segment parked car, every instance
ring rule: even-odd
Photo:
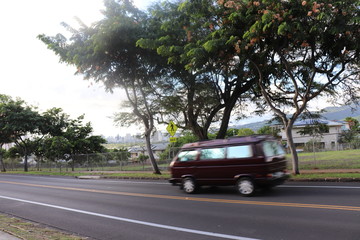
[[[254,135],[243,137],[235,137],[227,139],[219,139],[185,144],[171,163],[169,168],[171,173],[171,177],[169,181],[174,185],[179,185],[187,193],[195,193],[199,186],[205,185],[212,186],[218,186],[235,185],[242,196],[251,196],[257,188],[265,187],[268,188],[282,183],[290,176],[286,172],[286,165],[285,152],[283,148],[275,138],[265,135]]]

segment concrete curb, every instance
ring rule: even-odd
[[[287,181],[294,182],[360,182],[360,177],[358,178],[329,178],[331,177],[325,178],[303,178],[295,179],[290,177]],[[130,179],[137,180],[161,180],[168,181],[168,178],[145,177],[133,177],[125,176],[127,177],[115,176],[105,176],[98,175],[94,176],[78,176],[75,178],[82,179],[112,179],[117,180],[115,179],[124,180],[132,180]]]
[[[6,232],[0,230],[0,239],[3,240],[20,240],[21,238],[16,237]]]
[[[102,177],[100,176],[95,176],[89,175],[91,176],[76,176],[76,178],[81,179],[99,179]]]
[[[292,180],[291,178],[286,181],[295,182],[360,182],[360,178],[313,178],[293,179]]]

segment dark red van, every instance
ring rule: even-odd
[[[214,186],[236,185],[239,192],[245,196],[251,196],[257,187],[271,187],[282,183],[290,176],[286,172],[286,165],[285,152],[282,147],[276,139],[270,136],[260,135],[244,137],[235,137],[227,139],[219,139],[185,144],[170,164],[171,178],[169,181],[175,185],[180,185],[183,190],[187,193],[194,193],[198,187],[203,185]]]

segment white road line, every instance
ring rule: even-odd
[[[95,181],[110,183],[121,183],[138,184],[146,184],[163,185],[172,185],[168,182],[163,182],[147,181],[136,181],[124,180],[118,179],[120,180],[97,180]],[[80,181],[85,181],[94,182],[94,180],[82,180]]]
[[[203,231],[185,228],[166,225],[148,222],[131,219],[102,214],[70,208],[49,204],[32,201],[21,199],[4,196],[0,196],[0,198],[5,199],[22,202],[47,207],[74,212],[94,216],[106,218],[120,221],[143,225],[153,227],[183,232],[201,235],[220,238],[226,239],[243,240],[259,240],[257,239],[244,237],[232,235]]]
[[[287,188],[322,188],[339,189],[360,189],[360,187],[352,186],[314,186],[298,185],[281,185],[276,187]]]

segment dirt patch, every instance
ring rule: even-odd
[[[4,214],[0,214],[0,231],[3,231],[23,240],[92,240],[89,238],[80,236],[70,233],[65,232],[58,229],[53,228],[40,224],[29,221]]]

